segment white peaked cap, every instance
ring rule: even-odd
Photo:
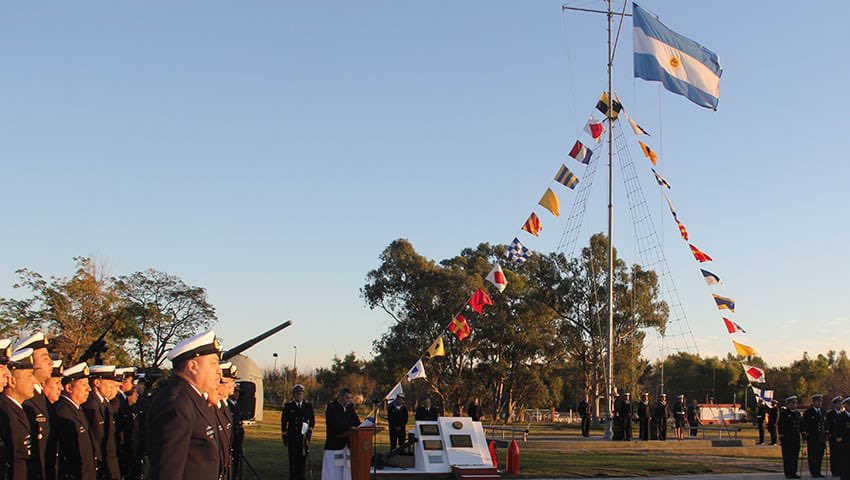
[[[32,357],[33,353],[33,348],[24,348],[13,352],[9,359],[10,364],[13,368],[24,369],[33,369],[33,361]]]
[[[48,339],[43,332],[36,332],[28,337],[21,339],[15,344],[14,349],[17,350],[28,347],[33,349],[46,348],[49,343]]]
[[[72,379],[84,378],[89,377],[90,374],[88,365],[84,362],[75,365],[71,367],[64,369],[63,377],[67,379]]]
[[[0,342],[0,365],[4,365],[8,363],[10,358],[12,354],[12,343],[11,339],[2,339]]]
[[[63,375],[62,360],[55,360],[52,362],[52,366],[51,377],[56,378],[61,378]]]
[[[204,355],[221,353],[221,348],[213,330],[196,335],[181,342],[172,349],[167,355],[167,359],[174,363]]]
[[[112,378],[115,374],[117,368],[113,365],[96,365],[89,368],[91,377],[96,378]]]
[[[134,376],[137,370],[136,367],[125,367],[121,368],[116,368],[114,373],[116,377],[122,376]]]

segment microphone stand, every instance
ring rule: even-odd
[[[372,480],[377,480],[377,436],[378,414],[378,405],[382,402],[374,398],[371,402],[375,415],[374,421],[374,425],[372,434],[373,454],[371,459],[372,473]]]

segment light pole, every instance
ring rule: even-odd
[[[276,366],[278,355],[279,354],[275,352],[274,354],[273,352],[274,364],[273,370],[276,374],[277,371]]]
[[[294,345],[293,347],[294,351],[293,370],[294,372],[297,371],[297,345]]]

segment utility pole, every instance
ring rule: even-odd
[[[607,16],[608,54],[607,68],[608,78],[608,87],[607,91],[609,99],[607,115],[608,125],[608,270],[607,274],[608,286],[608,324],[606,384],[606,422],[605,439],[613,439],[613,413],[614,400],[613,396],[614,380],[613,364],[614,360],[614,320],[613,304],[614,276],[614,204],[613,183],[614,167],[613,132],[614,112],[613,69],[616,46],[613,36],[613,19],[615,15],[622,17],[631,15],[625,13],[625,4],[623,13],[612,11],[612,0],[607,0],[607,10],[562,6],[562,11],[569,10],[604,14]]]
[[[294,351],[293,370],[293,371],[297,371],[297,345],[295,346],[293,346]]]

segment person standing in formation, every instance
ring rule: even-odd
[[[685,395],[681,394],[677,396],[677,401],[673,407],[673,414],[675,431],[677,439],[680,441],[684,440],[684,433],[687,413],[685,401]]]
[[[348,437],[341,436],[361,424],[353,406],[353,395],[350,389],[342,388],[336,401],[329,403],[325,411],[326,421],[326,436],[322,466],[322,480],[350,480],[351,476],[350,463],[350,453],[348,447]]]
[[[483,416],[483,410],[480,404],[479,398],[474,396],[473,402],[468,406],[467,412],[470,418],[474,421],[478,422]]]
[[[232,474],[234,478],[241,478],[241,467],[243,452],[244,430],[242,423],[243,415],[237,403],[239,389],[239,385],[235,380],[231,388],[231,393],[226,402],[233,424],[232,447]]]
[[[32,348],[26,348],[15,352],[9,357],[8,366],[11,372],[11,378],[0,397],[0,440],[4,445],[5,478],[9,480],[37,480],[41,478],[42,474],[41,466],[37,451],[33,451],[31,442],[32,436],[31,424],[23,408],[23,403],[33,397],[35,392],[34,387],[36,381],[33,375],[34,361]]]
[[[797,473],[801,442],[801,417],[797,409],[797,396],[791,396],[785,399],[785,404],[780,413],[777,426],[781,447],[782,460],[784,473],[786,478],[801,478]]]
[[[761,397],[756,397],[758,403],[756,407],[755,417],[756,423],[758,430],[758,440],[755,445],[761,445],[764,443],[765,435],[765,421],[768,411],[768,407],[765,401],[760,398]]]
[[[90,429],[98,449],[98,478],[104,480],[120,480],[120,468],[118,460],[114,418],[108,404],[117,392],[117,386],[114,380],[115,372],[115,366],[107,365],[96,365],[90,368],[90,381],[91,391],[87,400],[82,406],[83,411],[90,424]]]
[[[637,404],[637,415],[639,423],[639,439],[642,441],[648,441],[650,437],[650,426],[652,415],[652,411],[650,403],[650,394],[645,392],[642,395],[641,401]]]
[[[830,471],[832,476],[840,476],[840,449],[839,445],[836,441],[836,434],[838,431],[838,424],[844,414],[842,404],[842,398],[840,395],[832,398],[832,409],[826,413],[825,420],[825,426],[828,440],[830,464]]]
[[[578,408],[578,413],[580,417],[581,427],[581,432],[582,436],[586,438],[589,437],[590,421],[590,407],[587,395],[585,395],[584,399],[579,403]]]
[[[48,349],[50,343],[47,337],[41,332],[36,333],[16,343],[14,349],[19,350],[25,348],[31,348],[33,352],[34,365],[33,374],[36,382],[33,397],[24,403],[24,408],[30,421],[32,434],[31,443],[33,454],[39,457],[39,465],[42,470],[40,475],[44,476],[44,470],[47,439],[50,434],[51,421],[49,409],[49,403],[43,391],[42,385],[50,378],[53,368],[53,364]]]
[[[309,443],[315,424],[314,410],[311,404],[304,400],[304,385],[297,384],[292,389],[293,400],[284,405],[281,420],[281,430],[283,443],[288,449],[290,480],[304,480],[306,476],[306,462],[309,451]]]
[[[803,437],[806,441],[808,456],[808,465],[810,473],[813,478],[817,478],[821,477],[821,466],[825,451],[826,439],[825,417],[821,409],[823,395],[818,394],[811,397],[812,405],[804,412],[802,420],[802,429]]]
[[[53,365],[50,377],[42,385],[44,394],[48,403],[48,417],[51,424],[49,436],[43,439],[45,446],[45,459],[42,465],[43,477],[46,480],[55,480],[58,466],[58,458],[55,443],[50,440],[55,437],[54,426],[56,422],[56,405],[62,393],[62,380],[64,373],[61,360],[52,361]]]
[[[57,457],[56,480],[95,480],[97,476],[98,451],[87,419],[80,406],[88,399],[91,388],[89,384],[89,367],[84,363],[80,363],[64,370],[62,380],[62,394],[54,406],[55,420],[53,431],[48,442],[48,451],[55,451]],[[55,478],[48,474],[49,479]]]
[[[659,401],[656,405],[653,416],[657,429],[657,438],[661,441],[666,441],[667,435],[667,425],[670,414],[666,398],[666,394],[662,393]]]
[[[629,391],[623,394],[623,400],[620,405],[618,413],[621,420],[623,435],[622,441],[632,441],[632,423],[633,409]]]
[[[174,479],[195,480],[219,480],[224,473],[219,447],[221,440],[217,434],[217,418],[206,398],[217,390],[221,374],[219,363],[222,351],[213,330],[187,339],[175,346],[167,355],[172,364],[172,378],[160,388],[153,400],[146,416],[146,432],[150,463],[150,480]]]
[[[777,424],[780,412],[778,402],[772,401],[767,411],[767,429],[770,436],[771,441],[769,445],[777,445]]]
[[[119,466],[122,478],[128,478],[131,474],[133,461],[138,456],[138,436],[135,413],[133,407],[139,398],[135,388],[135,381],[136,367],[131,367],[115,368],[115,380],[119,382],[116,395],[110,402],[110,408],[114,419]]]
[[[221,362],[219,365],[221,372],[220,381],[213,394],[208,396],[208,402],[214,412],[216,419],[217,436],[220,456],[222,473],[219,475],[224,480],[230,480],[233,478],[232,465],[232,420],[229,409],[225,404],[225,400],[230,392],[230,386],[237,373],[236,367],[230,362]]]
[[[406,429],[409,418],[408,410],[405,404],[405,397],[403,393],[398,393],[393,402],[389,404],[387,410],[390,445],[390,451],[395,450],[399,445],[403,445],[405,442]]]
[[[698,428],[701,424],[699,412],[699,407],[696,400],[692,400],[688,406],[687,411],[687,420],[690,428],[689,437],[696,437],[698,433]]]

